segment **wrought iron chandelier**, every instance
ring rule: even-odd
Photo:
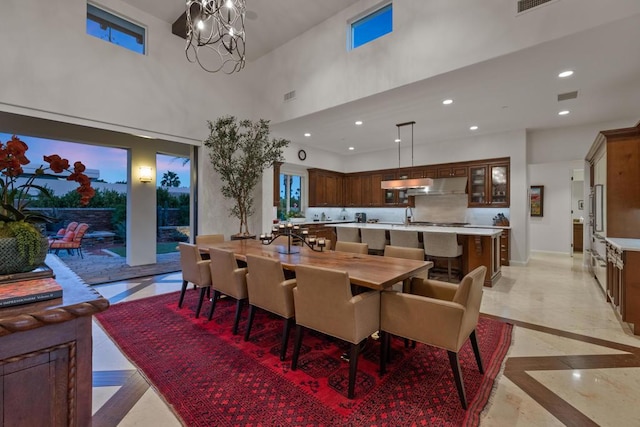
[[[246,8],[246,0],[186,0],[187,32],[186,36],[187,42],[185,51],[187,58],[190,62],[197,62],[205,71],[214,72],[222,71],[228,74],[239,71],[245,66],[245,31],[244,24]]]

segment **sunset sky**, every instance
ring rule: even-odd
[[[127,153],[125,149],[103,147],[18,135],[29,147],[26,156],[31,162],[29,166],[37,167],[43,165],[43,155],[57,154],[66,159],[72,164],[76,161],[80,161],[89,169],[99,170],[99,175],[102,180],[113,183],[122,181],[126,181]],[[183,159],[164,155],[157,155],[157,182],[159,186],[164,172],[172,171],[178,174],[182,186],[189,186],[189,163],[183,165]],[[11,134],[0,133],[0,140],[4,145],[11,138]]]

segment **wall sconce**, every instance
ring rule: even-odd
[[[144,183],[151,182],[153,178],[152,173],[152,168],[148,166],[143,166],[139,168],[139,177],[140,181]]]

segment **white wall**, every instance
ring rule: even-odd
[[[346,33],[349,20],[379,3],[379,0],[361,0],[251,64],[254,81],[261,82],[264,104],[260,114],[273,117],[276,122],[298,117],[419,81],[476,63],[507,54],[640,12],[640,2],[625,0],[564,0],[552,3],[516,17],[516,0],[497,0],[478,2],[463,0],[431,1],[395,0],[393,4],[393,32],[351,51],[346,50]],[[296,90],[296,102],[283,103],[283,94]],[[575,19],[577,9],[581,18]]]

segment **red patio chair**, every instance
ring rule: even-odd
[[[74,249],[83,258],[81,246],[83,236],[85,235],[89,227],[89,225],[85,223],[80,223],[77,227],[75,231],[67,231],[62,239],[56,240],[50,240],[49,247],[50,251],[53,251],[57,255],[60,249],[66,249],[72,254]]]

